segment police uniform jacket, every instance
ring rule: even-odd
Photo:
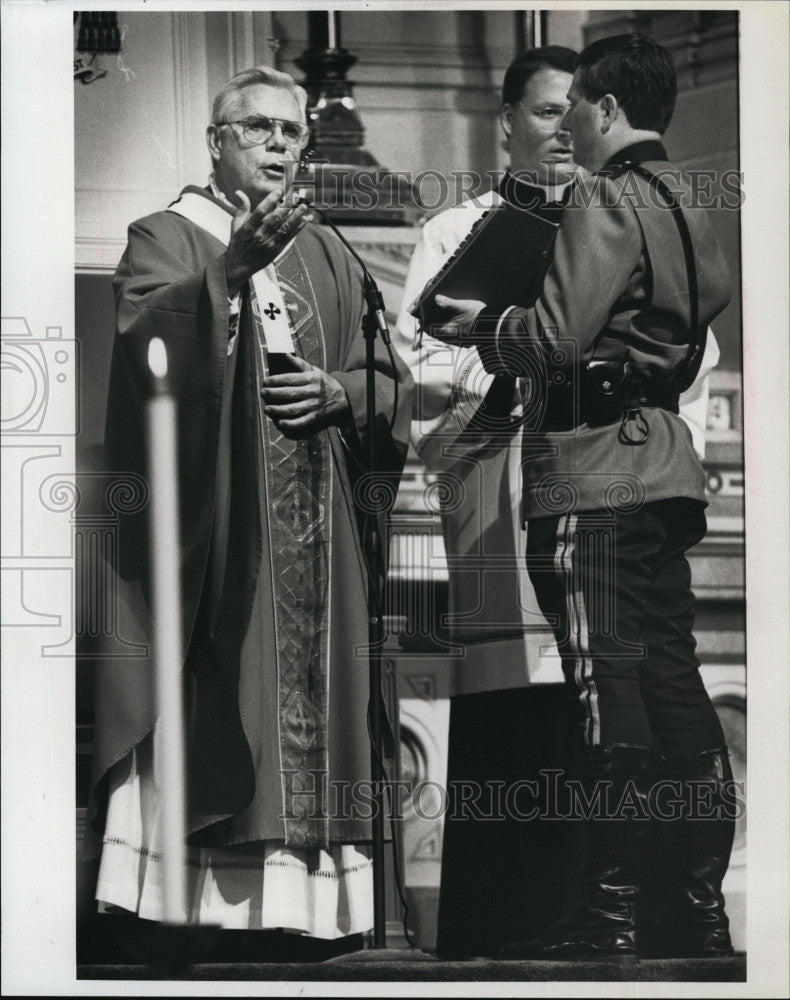
[[[660,175],[679,201],[691,236],[698,287],[698,327],[703,330],[725,307],[730,299],[728,269],[705,212],[693,206],[690,188],[668,160],[662,143],[649,140],[623,148],[598,174],[582,178],[576,183],[559,229],[554,254],[538,301],[530,308],[512,307],[492,322],[493,343],[482,351],[487,370],[521,375],[533,389],[533,421],[524,437],[524,488],[522,513],[525,520],[577,511],[637,507],[644,503],[672,497],[686,497],[704,502],[704,476],[687,426],[673,409],[647,405],[640,414],[649,430],[646,438],[634,427],[623,428],[619,420],[601,425],[584,419],[565,430],[543,429],[540,416],[553,383],[581,382],[581,370],[590,358],[626,358],[639,377],[654,384],[670,384],[687,356],[691,324],[689,281],[680,233],[671,211],[646,180],[621,165],[640,162],[651,173]]]

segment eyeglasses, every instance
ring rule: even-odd
[[[236,124],[240,125],[243,136],[251,144],[258,145],[268,141],[275,131],[275,127],[279,125],[285,145],[291,148],[302,148],[306,145],[310,135],[310,130],[306,124],[277,118],[271,118],[264,116],[257,117],[234,121],[214,123],[217,127]]]

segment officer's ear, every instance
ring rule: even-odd
[[[513,131],[513,120],[514,108],[509,104],[504,104],[501,109],[500,116],[500,124],[507,139],[511,138]]]
[[[612,94],[605,94],[598,102],[600,116],[601,134],[607,134],[617,117],[619,108],[617,100]]]

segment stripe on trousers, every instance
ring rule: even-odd
[[[568,628],[568,642],[574,665],[574,679],[585,715],[584,730],[585,745],[596,745],[600,744],[600,719],[597,690],[593,674],[593,663],[589,650],[589,632],[585,602],[581,586],[575,586],[573,567],[573,557],[576,545],[575,533],[577,518],[571,515],[559,518],[557,530],[557,544],[554,557],[555,573],[561,584],[565,597]]]

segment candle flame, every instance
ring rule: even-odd
[[[168,369],[167,352],[163,341],[157,337],[153,337],[149,343],[148,352],[148,366],[154,376],[158,378],[162,378],[166,377]]]

